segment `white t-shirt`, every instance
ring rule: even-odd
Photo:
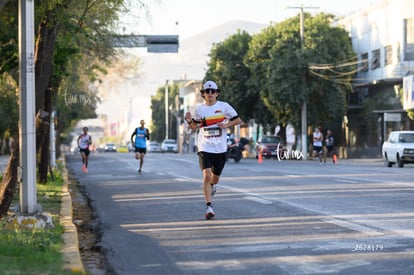
[[[89,147],[90,139],[90,135],[86,134],[81,134],[79,137],[80,141],[79,143],[79,147],[82,149],[87,149]]]
[[[313,145],[318,147],[322,147],[322,141],[323,137],[321,132],[314,132],[313,135]]]
[[[226,129],[219,128],[218,123],[226,123],[230,119],[238,116],[234,108],[227,103],[222,101],[217,101],[213,106],[209,106],[204,103],[197,106],[194,114],[193,119],[199,122],[200,128],[198,136],[198,151],[213,153],[223,153],[227,151],[227,134]]]

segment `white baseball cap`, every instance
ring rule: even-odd
[[[218,88],[217,84],[213,81],[209,80],[210,81],[206,81],[203,86],[204,91],[205,90],[208,89],[212,89],[217,90]]]

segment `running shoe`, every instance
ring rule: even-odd
[[[214,196],[216,192],[216,184],[211,184],[211,196]]]
[[[138,173],[141,174],[141,169],[140,170],[139,168]]]
[[[211,206],[207,206],[207,208],[205,216],[207,220],[213,219],[215,215],[215,214],[212,207]]]

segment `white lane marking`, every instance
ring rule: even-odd
[[[350,183],[358,183],[358,181],[352,180],[339,179],[335,179],[333,180],[337,182]]]
[[[193,181],[200,182],[201,180],[188,177],[186,177],[180,176],[174,179],[176,181],[184,182],[184,181],[188,182],[189,181]]]
[[[221,188],[230,190],[232,191],[241,193],[245,195],[243,198],[246,199],[254,201],[259,203],[266,204],[272,204],[272,201],[264,199],[263,196],[260,195],[255,193],[247,192],[245,190],[237,188],[235,188],[225,185],[219,184],[218,186]]]
[[[269,205],[267,204],[272,204],[272,202],[268,200],[263,199],[255,196],[244,196],[246,197],[242,197],[245,199],[257,202],[262,204]]]
[[[356,231],[372,236],[380,236],[384,234],[370,227],[362,225],[352,222],[338,219],[334,218],[327,218],[322,220],[324,220],[324,221],[335,224],[341,227],[347,228],[351,230]]]

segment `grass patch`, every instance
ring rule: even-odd
[[[0,235],[0,269],[3,274],[71,274],[68,272],[65,273],[62,269],[63,263],[62,255],[60,251],[63,243],[61,237],[63,230],[59,225],[54,228],[45,230],[37,229],[3,229]]]
[[[62,235],[64,230],[59,223],[59,216],[61,204],[61,199],[62,187],[64,180],[61,173],[61,167],[54,170],[54,180],[49,178],[47,184],[37,184],[37,201],[42,207],[44,213],[48,213],[52,217],[54,228],[48,229],[11,228],[5,227],[6,223],[5,219],[0,221],[0,273],[3,274],[64,274],[82,274],[63,270],[63,256],[61,252],[63,245]],[[19,194],[16,195],[15,203],[19,203]]]

